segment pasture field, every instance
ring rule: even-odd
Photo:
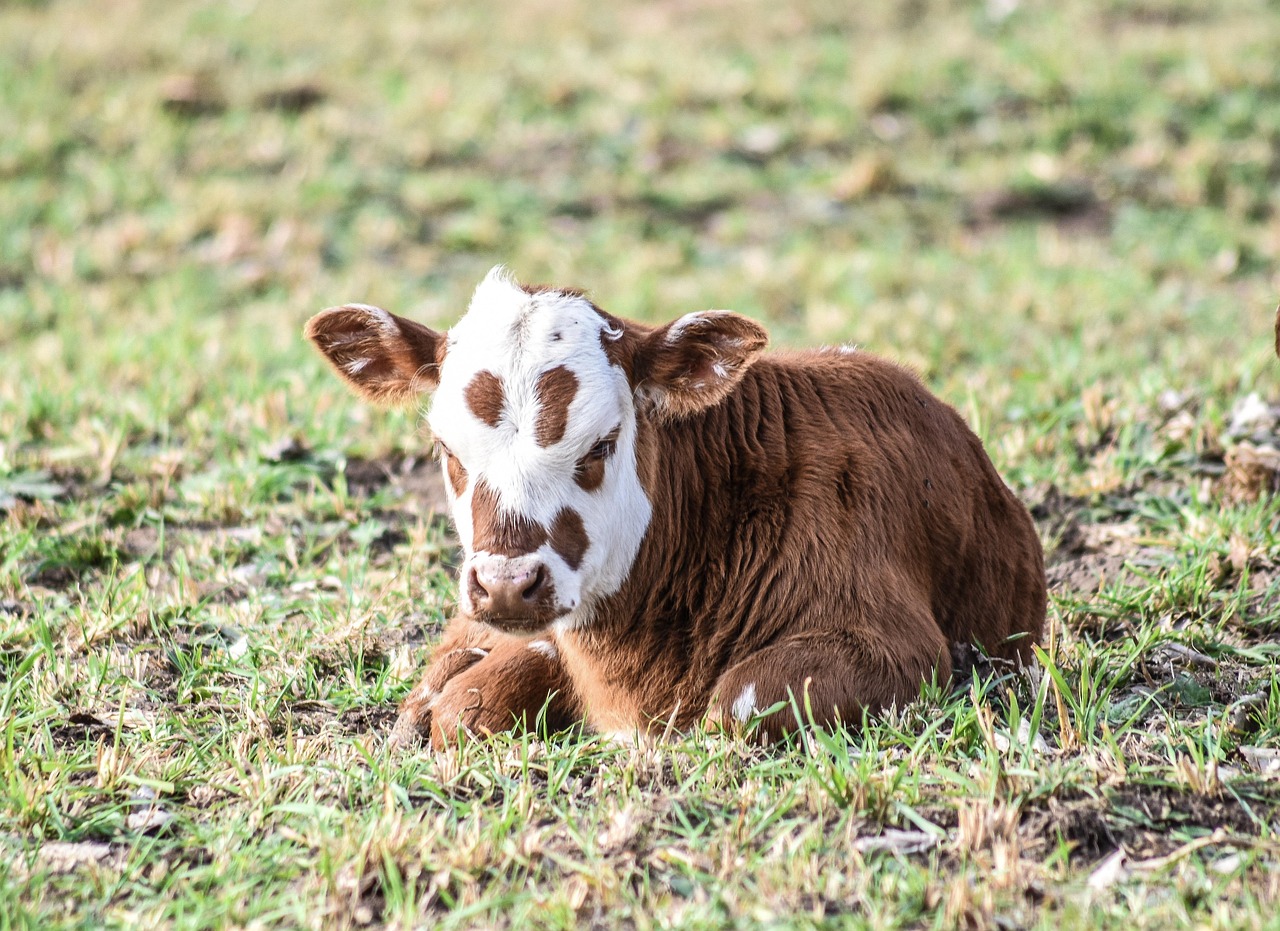
[[[0,928],[433,927],[1280,928],[1280,515],[1277,498],[1280,373],[1270,334],[1280,283],[1280,12],[1275,0],[903,0],[891,3],[744,0],[308,3],[14,0],[0,17]],[[443,754],[389,752],[382,741],[456,594],[439,481],[412,413],[371,411],[352,399],[299,336],[310,313],[356,299],[447,326],[486,269],[503,261],[526,280],[583,286],[611,312],[656,321],[706,307],[733,307],[766,323],[780,346],[848,341],[911,365],[974,426],[1042,529],[1052,586],[1050,629],[1038,673],[1013,675],[984,662],[859,731],[813,734],[777,750],[700,732],[630,749],[580,734],[506,737]]]

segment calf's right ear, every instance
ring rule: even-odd
[[[631,365],[631,372],[638,399],[648,403],[660,418],[678,419],[716,405],[733,390],[766,346],[769,337],[763,327],[746,317],[724,310],[711,310],[689,314],[646,335],[635,350]]]
[[[374,403],[388,405],[407,404],[420,394],[436,387],[446,349],[446,336],[420,324],[370,305],[350,304],[325,310],[308,320],[304,332],[339,375],[361,396]]]

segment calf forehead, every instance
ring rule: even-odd
[[[466,315],[449,331],[449,345],[431,414],[432,427],[459,427],[458,418],[465,415],[489,428],[527,435],[542,448],[560,443],[570,429],[570,409],[582,410],[587,430],[600,426],[592,421],[608,416],[600,409],[615,392],[620,372],[612,367],[601,343],[611,335],[608,320],[587,301],[574,293],[526,290],[501,274],[491,273],[477,290]]]

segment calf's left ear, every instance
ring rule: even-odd
[[[637,349],[633,362],[633,379],[638,398],[651,404],[656,414],[675,420],[713,406],[730,393],[766,346],[769,337],[762,326],[745,317],[723,309],[691,313],[646,335]]]
[[[408,403],[420,394],[435,388],[439,382],[439,371],[446,352],[446,336],[418,323],[369,305],[350,304],[321,311],[306,324],[304,335],[313,342],[334,369],[357,393],[373,403],[392,405]]]

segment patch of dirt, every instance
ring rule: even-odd
[[[321,644],[306,658],[318,673],[329,676],[343,669],[353,668],[359,663],[366,678],[375,677],[392,661],[392,654],[395,648],[409,641],[412,632],[402,626],[375,633],[367,632]]]
[[[27,602],[6,599],[0,601],[0,615],[25,618],[35,613],[35,607]]]
[[[1108,796],[1108,823],[1131,856],[1142,858],[1164,855],[1184,843],[1186,838],[1177,835],[1192,828],[1208,834],[1220,827],[1237,836],[1258,837],[1262,829],[1239,800],[1230,794],[1219,797],[1197,794],[1170,786],[1152,785],[1134,785],[1121,788]],[[1253,804],[1254,813],[1264,821],[1274,821],[1279,812],[1274,796],[1269,806]]]
[[[397,715],[397,709],[391,705],[364,705],[348,709],[339,715],[337,719],[345,734],[351,735],[369,733],[386,734],[390,732]]]
[[[146,655],[146,660],[142,677],[148,691],[154,692],[159,704],[170,706],[176,704],[178,696],[176,686],[179,676],[172,663],[162,649],[137,650],[138,655]]]
[[[328,725],[337,719],[336,709],[327,701],[303,700],[291,701],[282,706],[282,720],[272,721],[272,732],[277,736],[288,731],[305,736],[314,736],[325,731]]]
[[[1101,800],[1086,797],[1070,801],[1051,796],[1046,807],[1024,814],[1020,829],[1020,833],[1029,833],[1051,846],[1061,840],[1070,844],[1069,857],[1073,863],[1098,861],[1117,848],[1120,842],[1108,823],[1104,813],[1105,804]]]
[[[65,722],[50,727],[50,732],[54,742],[60,749],[69,749],[88,743],[93,743],[101,739],[111,739],[115,733],[113,728],[92,714],[81,712],[77,712],[68,716]]]
[[[308,82],[301,82],[293,84],[285,85],[262,92],[255,99],[256,106],[261,109],[274,110],[294,114],[303,112],[324,101],[327,95],[323,88],[316,84]]]
[[[1271,443],[1257,444],[1247,441],[1243,441],[1226,450],[1221,485],[1223,496],[1229,501],[1239,503],[1255,502],[1265,495],[1273,495],[1280,491],[1280,449]]]
[[[344,474],[349,490],[354,494],[367,496],[390,485],[416,506],[421,513],[448,514],[448,501],[440,468],[430,458],[398,455],[372,459],[352,458],[345,463]]]
[[[1132,25],[1143,27],[1173,27],[1208,21],[1211,17],[1209,10],[1200,5],[1184,4],[1174,4],[1152,0],[1139,0],[1135,2],[1107,6],[1100,15],[1107,29]]]
[[[1208,796],[1166,785],[1134,784],[1108,792],[1101,797],[1065,794],[1049,798],[1045,804],[1024,811],[1019,831],[1036,848],[1050,847],[1064,840],[1071,846],[1070,859],[1075,864],[1097,863],[1121,846],[1135,860],[1165,855],[1184,844],[1193,835],[1208,834],[1219,828],[1240,837],[1258,837],[1264,832],[1243,804],[1232,795]],[[1280,803],[1273,799],[1269,805],[1250,801],[1255,814],[1264,821],[1273,821],[1280,812]]]
[[[1050,592],[1058,594],[1095,594],[1107,585],[1134,575],[1130,567],[1157,564],[1162,551],[1136,544],[1140,529],[1137,524],[1126,520],[1088,521],[1090,505],[1083,499],[1062,494],[1054,485],[1030,496],[1026,503],[1046,544],[1046,574]]]
[[[1230,705],[1242,696],[1254,693],[1265,684],[1259,677],[1259,670],[1233,663],[1216,660],[1176,643],[1165,643],[1156,647],[1151,654],[1143,658],[1140,670],[1151,685],[1171,687],[1163,693],[1178,704],[1193,706],[1204,705],[1206,701],[1197,701],[1199,691],[1212,704]]]
[[[1105,234],[1111,227],[1111,211],[1087,182],[1082,180],[1063,180],[1032,185],[1007,187],[984,192],[973,197],[967,206],[966,219],[970,226],[981,228],[1018,220],[1050,221],[1069,231],[1087,234]]]
[[[129,530],[125,533],[120,547],[121,551],[132,559],[140,561],[157,554],[159,547],[160,536],[156,527],[148,524]]]
[[[1096,594],[1108,584],[1129,574],[1126,569],[1127,557],[1122,553],[1104,553],[1085,553],[1073,558],[1069,558],[1047,568],[1046,575],[1050,591],[1056,594]]]

